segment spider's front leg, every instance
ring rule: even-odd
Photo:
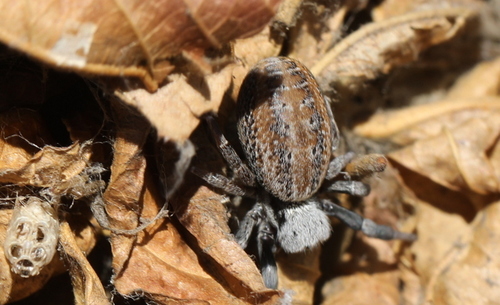
[[[327,186],[326,191],[332,192],[345,193],[357,196],[364,196],[368,195],[370,191],[370,187],[366,184],[359,181],[347,180],[338,180]],[[344,169],[349,162],[351,162],[355,155],[352,151],[335,158],[330,162],[325,179],[330,180],[342,173],[342,169]]]
[[[372,220],[364,218],[354,212],[344,208],[326,199],[322,199],[319,203],[319,206],[327,215],[335,217],[343,222],[352,229],[362,231],[365,235],[385,240],[399,239],[402,240],[412,241],[416,240],[416,235],[409,233],[405,233],[395,230],[388,226],[376,224]]]
[[[266,220],[267,221],[262,221],[258,227],[257,241],[258,255],[261,272],[264,282],[265,286],[272,289],[277,289],[278,282],[277,267],[274,255],[276,250],[276,229]]]
[[[245,249],[248,245],[250,239],[255,228],[257,231],[257,243],[258,259],[262,276],[266,287],[276,289],[278,284],[277,267],[274,255],[276,248],[276,237],[278,225],[273,211],[270,205],[268,196],[264,196],[263,200],[259,200],[254,206],[245,216],[241,222],[235,237],[240,246]]]
[[[236,196],[255,197],[255,176],[237,154],[222,133],[214,117],[208,114],[205,118],[214,139],[221,154],[227,163],[233,174],[232,180],[220,174],[210,172],[200,168],[194,167],[191,168],[191,172],[203,179],[209,184],[230,194]]]
[[[215,118],[211,115],[204,116],[213,137],[221,154],[228,164],[229,167],[233,173],[235,179],[240,181],[244,184],[252,187],[256,185],[255,176],[245,163],[243,162],[234,149],[229,143],[223,134]]]

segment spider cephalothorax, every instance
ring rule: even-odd
[[[221,132],[214,117],[207,115],[206,120],[221,153],[233,174],[232,179],[195,168],[194,172],[210,184],[234,195],[255,198],[255,204],[242,220],[236,235],[236,240],[245,249],[256,228],[258,255],[265,284],[272,289],[277,287],[276,267],[273,254],[277,246],[287,253],[297,253],[318,245],[330,236],[331,228],[328,216],[335,216],[352,228],[361,231],[370,236],[386,239],[415,239],[414,235],[396,231],[389,227],[380,225],[338,205],[327,199],[319,199],[316,195],[318,191],[341,192],[364,197],[369,193],[369,187],[362,182],[345,179],[337,179],[342,170],[354,157],[353,152],[333,158],[333,152],[338,148],[339,134],[329,103],[320,92],[317,82],[307,68],[295,60],[283,57],[272,57],[260,61],[247,75],[241,87],[237,101],[238,134],[248,165],[242,161]]]

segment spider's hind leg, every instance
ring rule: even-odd
[[[388,226],[376,224],[372,220],[364,218],[354,212],[349,210],[326,199],[322,199],[320,202],[320,207],[327,215],[336,217],[352,229],[362,231],[365,235],[385,240],[397,239],[411,241],[417,240],[415,234],[400,232]]]

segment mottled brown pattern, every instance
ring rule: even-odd
[[[335,129],[325,101],[313,76],[305,66],[290,58],[277,57],[266,59],[258,63],[249,73],[243,83],[238,97],[238,132],[247,159],[259,182],[269,193],[285,202],[293,202],[302,201],[312,196],[318,189],[325,176],[332,153],[332,130]]]

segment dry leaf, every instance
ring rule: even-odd
[[[477,65],[469,72],[462,76],[456,82],[448,92],[446,98],[451,100],[456,99],[476,98],[490,96],[497,96],[500,92],[500,57],[498,59],[481,63]]]
[[[500,189],[498,178],[486,152],[498,141],[500,130],[500,112],[491,112],[489,117],[482,119],[471,119],[452,130],[445,128],[439,135],[418,141],[412,145],[390,154],[391,159],[439,184],[456,191],[470,190],[482,195],[494,193],[498,193]]]
[[[499,85],[500,69],[500,59],[479,64],[469,72],[459,78],[449,90],[443,100],[428,104],[418,105],[397,110],[380,111],[372,116],[365,122],[359,124],[354,127],[354,132],[364,137],[375,138],[389,138],[392,142],[402,145],[408,145],[415,141],[439,134],[443,128],[453,129],[458,127],[473,118],[481,119],[490,116],[490,112],[499,110],[500,101],[497,96],[500,91]]]
[[[325,305],[341,304],[358,305],[370,304],[391,305],[401,304],[399,302],[398,282],[399,278],[397,270],[390,272],[385,272],[372,275],[364,273],[360,273],[349,276],[339,277],[334,281],[325,286],[323,293],[329,296],[320,304]]]
[[[496,287],[500,281],[500,262],[497,261],[500,254],[500,249],[498,246],[498,241],[500,230],[498,219],[500,211],[500,202],[494,202],[479,213],[477,214],[472,226],[472,235],[467,244],[453,249],[456,254],[441,271],[433,285],[428,288],[433,292],[428,294],[427,299],[435,304],[441,305],[448,304],[475,304],[479,305],[486,304],[496,304],[500,298],[500,292]]]
[[[338,44],[311,68],[311,72],[319,78],[319,83],[324,90],[328,90],[332,86],[338,89],[342,88],[354,91],[358,85],[367,80],[373,79],[383,73],[388,73],[393,67],[398,66],[416,59],[421,51],[431,46],[444,42],[455,36],[458,32],[475,13],[471,10],[463,8],[452,8],[444,10],[434,10],[407,14],[389,19],[385,21],[366,25],[343,40]]]
[[[453,130],[462,126],[472,119],[482,120],[486,120],[500,110],[500,99],[497,97],[478,97],[466,99],[461,98],[447,99],[438,102],[408,107],[398,110],[390,110],[378,113],[374,115],[367,121],[359,124],[354,127],[353,131],[357,134],[365,137],[377,139],[384,138],[399,145],[409,145],[417,141],[439,135],[445,129]]]
[[[236,38],[249,36],[258,32],[266,25],[277,9],[278,1],[221,1],[216,3],[195,1],[127,1],[123,2],[107,1],[52,2],[48,0],[32,2],[14,2],[4,1],[0,3],[0,41],[12,47],[53,66],[91,74],[136,77],[141,78],[150,90],[154,90],[173,67],[169,60],[182,52],[189,53],[197,53],[201,49],[212,47],[218,48],[222,45]]]
[[[187,303],[210,302],[214,304],[259,303],[269,302],[279,294],[265,289],[259,274],[253,263],[229,234],[225,218],[220,217],[225,214],[225,208],[220,204],[219,209],[211,212],[205,206],[211,204],[211,200],[201,199],[199,203],[195,194],[186,210],[176,210],[175,214],[193,235],[193,240],[175,220],[158,221],[136,236],[112,234],[113,266],[115,273],[114,284],[119,293],[127,295],[143,294],[147,298],[164,304],[174,300],[182,301]],[[142,153],[142,147],[147,135],[148,125],[145,120],[130,113],[126,106],[116,104],[115,110],[119,128],[115,145],[115,157],[110,184],[105,194],[106,209],[112,229],[133,229],[139,225],[139,218],[150,219],[156,215],[163,201],[151,177],[151,172],[146,169],[146,160]],[[221,233],[217,226],[222,226],[227,230]],[[176,200],[171,200],[172,204],[179,209]]]
[[[420,0],[416,1],[408,0],[386,0],[372,10],[372,14],[373,20],[377,22],[393,17],[402,15],[408,12],[437,9],[443,9],[457,7],[469,7],[472,9],[478,9],[481,4],[481,1],[473,0]]]
[[[213,262],[212,266],[213,272],[217,273],[218,280],[236,297],[245,303],[256,304],[274,304],[281,295],[276,291],[270,290],[264,286],[263,279],[254,263],[241,247],[237,244],[229,229],[227,222],[226,208],[222,203],[221,196],[210,191],[205,187],[200,187],[194,194],[187,205],[178,199],[172,202],[179,220],[196,240],[201,252],[209,256]]]
[[[315,285],[321,274],[320,267],[320,261],[321,247],[316,247],[307,251],[300,253],[288,254],[280,251],[276,258],[278,266],[278,289],[288,294],[284,296],[284,301],[288,297],[293,298],[293,304],[299,305],[302,304],[312,304],[314,299],[315,291]]]
[[[182,75],[176,74],[171,76],[171,82],[154,93],[150,93],[142,89],[116,93],[123,101],[138,108],[157,130],[159,137],[168,140],[179,142],[183,142],[188,138],[199,123],[199,117],[206,112],[212,111],[216,112],[223,99],[223,95],[232,83],[232,75],[235,65],[228,65],[221,71],[215,74],[209,75],[202,79],[189,79]]]
[[[65,254],[55,255],[51,262],[41,270],[40,274],[34,277],[27,278],[23,278],[15,274],[10,271],[10,266],[5,257],[3,247],[0,247],[0,273],[2,277],[0,284],[4,293],[0,294],[0,304],[4,304],[25,298],[40,289],[50,280],[52,276],[59,274],[67,270],[67,266],[64,265],[61,259]],[[97,236],[97,232],[89,223],[87,219],[85,219],[81,217],[70,218],[69,221],[71,228],[64,228],[66,236],[63,238],[67,238],[71,235],[73,251],[80,251],[80,253],[89,253],[93,248],[96,242]],[[5,238],[5,232],[12,215],[13,209],[2,209],[0,212],[0,242],[2,245]]]

